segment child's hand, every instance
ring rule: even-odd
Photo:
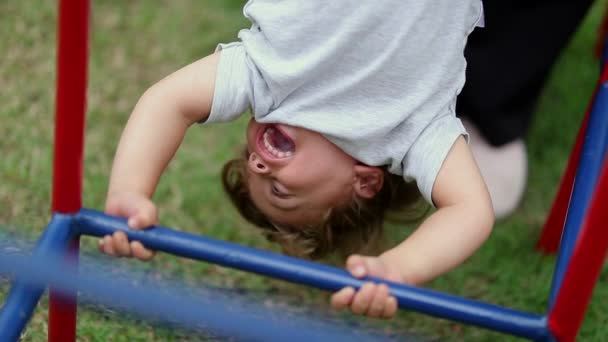
[[[157,209],[154,203],[148,198],[140,194],[134,193],[115,193],[109,195],[106,204],[105,212],[110,215],[119,216],[127,218],[129,227],[135,229],[142,229],[157,223]],[[132,256],[141,260],[149,260],[155,255],[154,251],[147,249],[138,241],[133,241],[129,242],[126,235],[119,231],[110,236],[106,236],[99,241],[98,247],[101,252],[115,256],[128,257]]]
[[[385,284],[377,284],[370,282],[366,282],[357,293],[352,287],[347,287],[335,293],[331,299],[331,304],[334,309],[340,310],[349,307],[353,313],[378,318],[392,318],[395,314],[397,310],[397,302],[395,298],[390,295],[388,286]],[[347,270],[355,277],[360,278],[367,276],[371,276],[397,282],[401,282],[399,272],[388,265],[378,257],[366,257],[358,255],[353,255],[348,258],[346,265]]]

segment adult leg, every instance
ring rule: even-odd
[[[457,112],[465,118],[465,123],[471,132],[471,147],[490,190],[497,217],[504,217],[513,211],[519,202],[525,188],[527,168],[527,158],[523,139],[529,127],[538,97],[553,64],[590,7],[592,0],[519,0],[515,1],[485,0],[485,28],[475,30],[470,36],[465,54],[468,62],[466,84],[458,99]]]

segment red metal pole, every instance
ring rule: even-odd
[[[549,326],[555,338],[561,342],[574,341],[584,317],[585,312],[606,257],[608,250],[608,210],[605,209],[608,202],[608,163],[604,163],[603,171],[598,182],[597,188],[578,239],[577,246],[572,256],[553,309],[549,315]]]
[[[549,214],[544,224],[541,236],[536,245],[537,250],[547,254],[553,254],[558,250],[565,222],[566,216],[570,201],[575,176],[578,165],[589,118],[589,113],[593,103],[591,103],[586,113],[577,135],[576,141],[569,158],[567,166],[559,186],[558,191]]]
[[[576,172],[579,162],[590,113],[597,90],[599,86],[608,80],[608,68],[604,67],[593,96],[591,99],[577,136],[576,141],[569,158],[568,164],[563,176],[549,215],[545,223],[539,240],[536,246],[537,250],[541,251],[548,254],[555,253],[559,246],[569,204]]]
[[[82,178],[82,169],[84,146],[84,135],[86,104],[88,52],[88,45],[90,2],[86,0],[60,0],[58,10],[58,32],[55,133],[53,177],[52,211],[66,214],[75,213],[81,208]],[[50,290],[48,341],[55,342],[75,341],[76,333],[76,294],[69,296],[63,296]],[[77,264],[79,240],[74,238],[68,253]]]
[[[73,213],[81,209],[82,168],[87,79],[88,47],[88,27],[89,5],[88,1],[78,0],[59,0],[59,17],[57,62],[55,135],[52,207],[53,211],[64,213]]]

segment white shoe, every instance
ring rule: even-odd
[[[521,202],[526,187],[527,177],[527,158],[526,147],[522,138],[498,147],[495,147],[486,142],[474,125],[464,119],[462,121],[469,134],[469,145],[476,160],[489,191],[492,200],[496,218],[500,219],[512,214]]]

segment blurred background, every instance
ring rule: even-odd
[[[122,129],[139,96],[151,85],[171,72],[213,52],[217,43],[235,41],[238,30],[249,26],[242,14],[243,0],[213,0],[143,1],[93,0],[84,179],[84,203],[86,207],[102,210],[112,159]],[[534,248],[596,80],[599,67],[593,53],[598,27],[606,1],[597,1],[554,68],[541,98],[527,142],[530,161],[528,186],[524,201],[514,216],[498,223],[488,243],[463,266],[427,286],[435,289],[536,313],[545,312],[555,258],[539,255]],[[57,8],[54,1],[0,1],[0,239],[34,242],[50,218],[50,200],[54,105]],[[155,195],[162,225],[262,249],[277,250],[239,217],[222,192],[219,176],[222,164],[236,154],[244,142],[245,118],[231,124],[192,128],[163,178]],[[146,272],[154,272],[155,277],[177,279],[193,286],[202,285],[231,289],[236,293],[264,299],[265,303],[281,310],[301,310],[291,303],[306,303],[311,310],[348,322],[355,327],[373,327],[394,336],[407,332],[432,340],[507,341],[515,338],[403,311],[392,321],[380,322],[329,311],[327,293],[212,265],[159,255],[150,263],[112,259],[98,255],[94,238],[83,238],[83,252],[117,267],[126,264]],[[153,325],[96,306],[79,308],[78,333],[79,341],[195,341],[203,337]],[[604,341],[608,335],[607,274],[603,271],[579,337],[581,341]],[[24,341],[46,341],[47,301],[44,297],[23,337]],[[392,245],[404,239],[413,227],[388,225],[387,241]],[[8,290],[8,280],[0,280],[0,303]]]

